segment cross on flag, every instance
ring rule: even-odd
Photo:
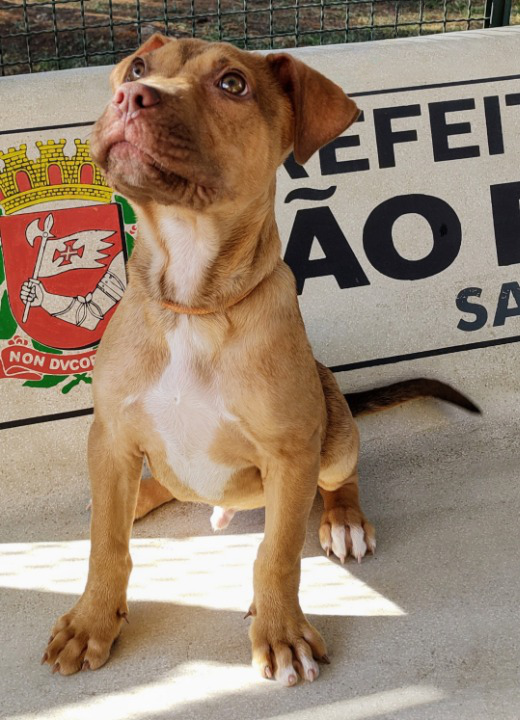
[[[57,249],[55,249],[53,257],[53,263],[54,263],[61,258],[62,260],[59,266],[60,267],[71,264],[71,257],[76,256],[83,257],[84,247],[79,247],[76,249],[74,249],[75,240],[70,240],[64,243],[66,247],[65,250],[61,251],[61,252]]]
[[[77,232],[61,238],[56,238],[51,235],[47,236],[47,241],[43,250],[38,277],[51,277],[75,269],[94,269],[104,267],[108,258],[104,252],[114,244],[105,241],[113,235],[115,231],[97,230],[87,230]],[[33,220],[26,228],[26,236],[31,245],[36,237],[42,237],[43,233],[37,220]]]

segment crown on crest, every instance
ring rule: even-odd
[[[72,199],[90,200],[106,203],[110,202],[113,191],[108,186],[100,171],[94,164],[89,153],[89,143],[75,138],[76,154],[69,158],[63,151],[67,140],[61,139],[59,141],[35,142],[41,156],[36,160],[29,159],[26,153],[27,145],[23,144],[18,148],[9,148],[7,152],[0,151],[0,159],[4,164],[4,168],[0,172],[0,204],[7,216],[27,207],[55,200]]]

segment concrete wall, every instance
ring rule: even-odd
[[[314,156],[304,169],[289,162],[279,173],[277,213],[286,256],[300,281],[302,310],[317,357],[334,369],[343,389],[359,389],[423,374],[449,381],[493,414],[515,413],[518,399],[517,342],[520,338],[520,208],[520,76],[511,60],[520,56],[520,28],[502,29],[301,50],[295,54],[340,84],[357,102],[364,115],[346,135]],[[45,255],[49,275],[40,277],[44,289],[52,296],[85,298],[104,274],[108,261],[88,268],[77,255],[67,256],[67,238],[79,232],[86,242],[105,242],[89,233],[103,230],[113,246],[104,255],[117,265],[116,254],[132,242],[133,220],[129,206],[109,207],[116,201],[95,170],[89,169],[87,144],[90,128],[109,98],[108,67],[0,79],[0,234],[7,275],[1,286],[0,384],[2,436],[8,441],[12,427],[45,418],[65,440],[73,432],[70,420],[51,420],[56,413],[76,414],[91,408],[90,369],[95,346],[114,308],[86,330],[51,314],[52,305],[31,307],[24,323],[20,287],[33,273],[46,221],[62,259]],[[460,421],[460,414],[429,403],[416,408],[405,431]],[[87,430],[89,417],[73,421],[75,439]],[[28,439],[44,431],[40,422],[26,426]],[[6,459],[13,463],[16,452],[8,443],[2,444]],[[64,272],[63,263],[72,263],[73,273]]]

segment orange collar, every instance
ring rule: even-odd
[[[215,308],[203,308],[191,307],[167,301],[161,301],[162,306],[178,314],[197,315],[205,315],[222,312],[238,304],[251,294],[258,286],[258,284],[240,296],[236,299],[221,307]]]

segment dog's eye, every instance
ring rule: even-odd
[[[228,73],[221,77],[218,83],[218,87],[228,93],[235,95],[245,95],[248,90],[248,86],[244,76],[234,72],[232,73]]]
[[[144,76],[146,68],[144,61],[140,58],[135,58],[130,67],[127,77],[127,81],[138,80]]]

